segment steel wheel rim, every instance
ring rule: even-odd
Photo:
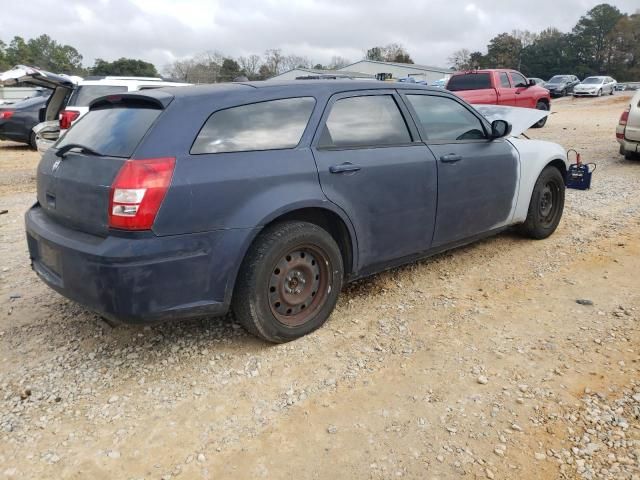
[[[272,268],[267,287],[267,291],[271,312],[279,322],[289,327],[296,327],[308,322],[325,303],[331,288],[330,275],[331,270],[328,255],[319,247],[311,245],[304,245],[293,249],[281,257]]]
[[[541,192],[538,207],[538,212],[541,224],[546,227],[550,226],[554,222],[558,209],[560,190],[554,181],[549,181],[544,186]]]

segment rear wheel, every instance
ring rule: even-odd
[[[544,239],[551,235],[556,229],[562,216],[564,206],[565,192],[565,188],[563,176],[558,169],[552,166],[547,166],[541,173],[535,184],[530,203],[526,220],[519,228],[520,233],[534,239]]]
[[[29,138],[29,145],[31,149],[36,150],[37,150],[36,136],[35,132],[32,131]]]
[[[320,327],[329,317],[335,306],[343,282],[343,266],[341,253],[335,241],[329,233],[316,225],[304,222],[286,222],[270,226],[257,238],[242,264],[233,297],[232,308],[237,320],[250,332],[270,342],[281,343],[301,337]]]
[[[538,101],[536,105],[536,109],[548,111],[549,107],[547,103],[542,101]],[[546,116],[538,122],[531,127],[534,128],[540,128],[544,127],[547,121],[548,117],[549,116]]]

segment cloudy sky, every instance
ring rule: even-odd
[[[124,56],[152,61],[160,69],[175,59],[215,50],[234,56],[262,53],[268,48],[280,48],[285,53],[307,56],[316,63],[328,63],[332,56],[339,55],[355,61],[361,58],[367,47],[395,42],[405,46],[416,63],[447,66],[447,58],[457,49],[483,50],[489,39],[499,33],[516,29],[538,31],[551,25],[567,32],[586,11],[600,2],[587,0],[541,0],[527,1],[495,0],[301,0],[51,0],[3,0],[0,11],[0,39],[8,42],[15,34],[29,38],[46,32],[57,41],[75,46],[84,57],[85,65],[91,66],[95,58],[111,60]],[[640,7],[637,0],[610,0],[624,12],[632,13]]]

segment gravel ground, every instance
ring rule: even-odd
[[[565,215],[557,232],[545,241],[527,241],[509,233],[363,280],[346,288],[334,314],[324,328],[292,344],[270,346],[249,336],[230,318],[188,321],[151,327],[109,327],[95,315],[46,288],[29,269],[21,217],[34,200],[37,154],[15,144],[0,141],[0,208],[9,210],[0,220],[0,478],[386,478],[503,478],[640,479],[640,279],[640,163],[625,161],[618,153],[613,131],[627,97],[618,95],[610,98],[556,100],[547,127],[528,134],[580,150],[584,160],[599,164],[591,191],[568,191]]]

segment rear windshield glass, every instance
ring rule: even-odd
[[[471,74],[457,75],[450,78],[446,88],[451,91],[458,91],[469,90],[486,89],[491,88],[490,73],[469,73]]]
[[[99,85],[81,85],[75,89],[70,98],[67,106],[87,106],[94,100],[100,97],[116,93],[127,92],[127,86]]]
[[[54,147],[60,148],[68,144],[77,144],[91,149],[104,156],[108,156],[129,158],[154,121],[160,115],[161,110],[149,108],[109,108],[90,111],[68,130],[59,140]]]
[[[582,83],[585,84],[598,84],[603,83],[603,78],[595,77],[591,77],[584,79]]]

